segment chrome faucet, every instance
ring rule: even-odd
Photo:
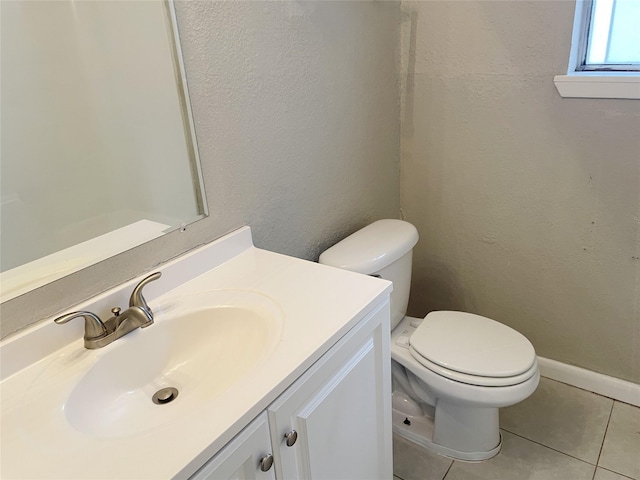
[[[84,311],[73,312],[57,317],[54,321],[58,324],[63,324],[75,318],[81,317],[85,319],[85,327],[84,344],[86,349],[96,349],[104,347],[112,342],[138,328],[145,328],[154,323],[153,313],[142,293],[143,286],[161,277],[161,272],[156,272],[144,278],[134,289],[129,299],[129,308],[122,312],[120,308],[116,307],[112,309],[113,316],[103,323],[97,315],[90,312]]]

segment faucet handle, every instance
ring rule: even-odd
[[[58,317],[54,319],[54,322],[58,324],[64,324],[75,318],[82,317],[85,321],[85,339],[88,340],[100,338],[107,335],[107,330],[104,324],[98,316],[88,311],[76,311]]]
[[[130,297],[129,303],[129,307],[137,307],[141,308],[150,314],[153,319],[151,310],[143,296],[142,291],[143,287],[152,281],[159,279],[162,275],[161,272],[155,272],[143,279],[138,284],[134,289]]]

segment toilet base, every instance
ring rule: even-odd
[[[488,450],[476,451],[462,451],[434,442],[435,423],[433,418],[423,414],[419,414],[414,408],[404,409],[393,408],[392,417],[393,431],[404,438],[439,454],[445,456],[458,460],[474,462],[486,460],[492,458],[500,452],[502,444],[502,438],[499,432],[497,425],[495,426],[498,442],[496,446]],[[397,402],[394,402],[394,407],[399,406]]]

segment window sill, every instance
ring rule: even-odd
[[[629,74],[614,74],[610,75],[582,73],[581,74],[565,75],[558,75],[554,77],[554,83],[558,92],[562,97],[569,98],[596,98],[619,99],[640,99],[640,75],[635,73]]]

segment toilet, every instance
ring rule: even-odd
[[[393,431],[407,439],[445,456],[460,460],[479,461],[493,457],[500,451],[499,408],[513,405],[525,399],[535,391],[539,381],[539,373],[534,347],[523,335],[507,326],[486,317],[459,311],[432,311],[423,318],[406,317],[410,288],[413,248],[418,240],[418,232],[412,224],[401,220],[388,219],[377,221],[352,234],[321,254],[319,263],[383,278],[394,283],[391,298],[391,343],[393,398]]]

